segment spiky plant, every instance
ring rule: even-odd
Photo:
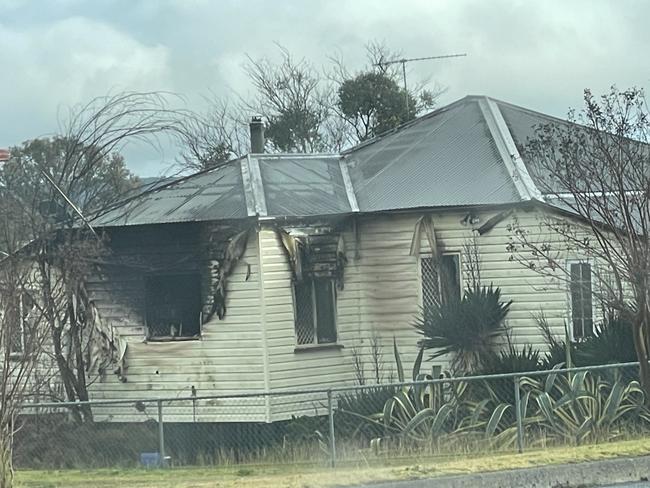
[[[430,360],[447,355],[451,356],[451,367],[454,372],[475,372],[492,353],[495,340],[504,334],[505,330],[504,322],[513,301],[503,302],[501,298],[501,290],[490,285],[489,287],[476,287],[466,290],[460,301],[437,302],[424,309],[413,325],[423,337],[419,342],[419,346],[431,352]]]
[[[638,381],[628,381],[619,377],[613,383],[600,376],[587,371],[582,371],[572,375],[553,373],[544,378],[522,378],[522,389],[533,397],[538,409],[536,414],[528,418],[528,422],[539,427],[549,436],[558,440],[580,444],[588,440],[611,440],[621,435],[626,422],[635,422],[646,426],[650,424],[650,413],[645,405],[643,392]]]

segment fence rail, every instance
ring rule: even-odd
[[[196,396],[101,400],[71,403],[53,402],[22,405],[17,421],[20,426],[15,437],[14,455],[16,467],[64,468],[69,467],[107,467],[144,464],[164,465],[169,464],[318,463],[331,465],[403,456],[420,457],[490,450],[523,452],[528,445],[576,444],[642,435],[650,431],[650,414],[638,378],[638,362],[597,366],[475,376],[428,378],[406,382],[364,385],[349,385],[333,388],[251,392],[235,395]],[[82,425],[73,424],[67,412],[82,405],[89,405],[97,421]]]

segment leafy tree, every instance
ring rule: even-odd
[[[113,202],[138,186],[138,179],[127,168],[123,157],[118,153],[106,153],[98,146],[85,146],[67,137],[56,136],[49,138],[41,138],[28,141],[19,146],[10,149],[11,158],[0,170],[0,181],[5,189],[26,202],[38,204],[40,210],[56,207],[67,213],[71,211],[61,200],[60,196],[45,179],[41,170],[53,176],[56,183],[71,200],[84,212],[91,212]],[[75,162],[69,161],[69,151],[79,152],[79,157]]]
[[[338,89],[338,107],[345,118],[355,130],[356,136],[360,141],[376,136],[414,118],[417,113],[417,106],[416,101],[412,95],[406,92],[392,79],[386,73],[376,72],[366,72],[344,81]]]
[[[343,120],[351,133],[348,138],[351,143],[356,143],[381,134],[414,118],[419,114],[434,107],[437,99],[444,91],[439,85],[430,90],[422,83],[415,84],[408,91],[402,86],[403,80],[399,64],[387,64],[388,61],[401,58],[400,53],[392,52],[383,43],[372,42],[366,45],[367,66],[359,72],[351,73],[345,66],[342,60],[334,60],[334,75],[330,77],[337,88],[336,95],[331,103],[337,116]]]

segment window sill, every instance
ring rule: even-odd
[[[156,343],[167,342],[177,342],[198,341],[202,340],[200,336],[183,337],[165,336],[161,336],[159,337],[150,337],[145,340],[145,342],[152,342]]]
[[[323,344],[313,344],[299,345],[295,346],[294,351],[296,353],[300,353],[312,351],[327,350],[339,350],[344,348],[343,344],[337,343],[325,343]]]

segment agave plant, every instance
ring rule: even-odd
[[[533,396],[538,409],[535,415],[528,418],[528,422],[541,427],[546,434],[553,438],[580,444],[589,439],[611,439],[619,436],[626,421],[637,421],[650,422],[650,413],[644,404],[644,393],[637,381],[626,381],[619,377],[612,383],[587,371],[583,371],[571,376],[553,372],[543,380],[523,378],[521,384],[523,389]]]
[[[502,302],[500,288],[487,287],[477,287],[466,290],[462,300],[439,302],[425,308],[413,325],[423,337],[419,343],[422,348],[433,351],[431,359],[450,354],[452,370],[465,373],[476,371],[493,352],[494,339],[500,336],[505,332],[504,322],[513,301]]]
[[[472,402],[467,392],[470,387],[475,387],[476,383],[460,380],[437,382],[429,375],[419,373],[425,350],[421,349],[414,363],[412,374],[412,380],[419,383],[402,386],[385,402],[381,410],[372,415],[366,415],[349,412],[376,428],[381,426],[385,438],[397,438],[406,443],[428,443],[438,441],[442,436],[467,435],[490,438],[507,430],[508,424],[504,427],[507,412],[513,409],[511,405],[497,402],[497,395],[478,402]],[[404,370],[398,348],[394,343],[394,352],[399,382],[406,381]],[[380,440],[376,439],[371,442],[375,447],[380,444]]]

